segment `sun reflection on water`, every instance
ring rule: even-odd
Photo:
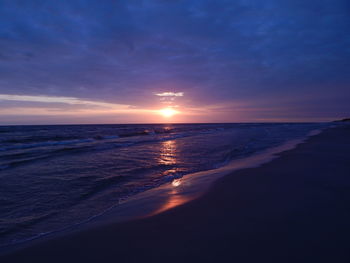
[[[159,163],[165,165],[174,165],[177,163],[176,152],[176,141],[174,140],[169,140],[171,141],[166,141],[162,142],[161,148],[160,151]]]
[[[177,187],[181,185],[181,180],[180,179],[176,179],[172,181],[172,185],[175,187]]]
[[[165,211],[188,202],[188,201],[192,199],[188,196],[184,195],[180,189],[179,191],[179,188],[181,184],[181,179],[176,179],[172,181],[171,185],[173,188],[168,191],[167,197],[164,201],[152,214],[157,214]]]
[[[177,153],[177,146],[175,140],[170,140],[162,142],[158,162],[163,165],[170,166],[167,170],[162,173],[163,176],[167,176],[171,177],[181,170],[181,168],[175,166],[179,164],[179,159]],[[159,213],[174,207],[182,204],[188,201],[188,197],[184,196],[179,189],[182,183],[181,179],[173,179],[171,182],[170,187],[173,189],[169,189],[166,200],[164,202],[154,213],[155,214]]]

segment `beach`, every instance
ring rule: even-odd
[[[350,211],[349,207],[350,195],[350,125],[345,125],[323,131],[321,134],[312,137],[294,149],[279,154],[279,158],[273,160],[258,167],[239,170],[216,181],[205,194],[194,200],[152,216],[124,222],[103,224],[76,232],[44,240],[39,240],[12,252],[1,256],[1,262],[350,262]]]

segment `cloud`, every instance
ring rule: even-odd
[[[8,94],[34,96],[56,98],[64,96],[66,105],[81,105],[82,101],[91,107],[116,107],[111,105],[95,104],[99,102],[116,105],[126,105],[138,108],[150,108],[160,101],[155,97],[166,98],[163,102],[168,103],[174,98],[189,107],[202,107],[235,100],[276,103],[269,98],[276,97],[283,99],[302,97],[307,93],[315,95],[308,102],[318,108],[313,115],[322,114],[322,106],[319,102],[320,97],[335,97],[334,112],[350,111],[350,105],[343,98],[350,100],[350,68],[349,34],[350,27],[349,5],[347,0],[302,1],[298,0],[269,0],[263,1],[255,0],[223,1],[209,0],[177,1],[143,0],[125,1],[106,0],[102,6],[98,0],[74,1],[69,0],[55,1],[4,1],[0,5],[0,94]],[[301,101],[293,100],[295,107],[301,106]]]
[[[164,97],[182,97],[184,96],[184,92],[164,92],[160,93],[156,93],[155,95],[157,96]]]
[[[60,103],[72,105],[79,105],[96,106],[106,108],[126,110],[126,109],[130,109],[130,106],[128,105],[115,104],[109,103],[86,100],[81,99],[72,97],[66,97],[44,96],[36,96],[18,95],[0,94],[0,100],[7,101],[14,101],[29,102],[52,103]]]

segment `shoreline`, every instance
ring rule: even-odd
[[[44,258],[48,258],[51,254],[55,255],[63,249],[67,249],[73,254],[68,258],[61,258],[62,262],[64,260],[70,262],[73,258],[78,259],[82,257],[89,262],[94,262],[90,251],[89,256],[77,253],[69,249],[69,244],[78,248],[81,249],[85,248],[90,245],[85,239],[90,240],[90,242],[94,244],[94,250],[96,247],[102,251],[96,252],[98,254],[102,252],[108,255],[107,260],[111,255],[111,251],[107,251],[96,241],[96,237],[102,238],[105,234],[109,240],[103,242],[106,243],[117,242],[118,244],[122,244],[122,240],[117,239],[116,241],[109,233],[120,229],[124,227],[129,228],[130,232],[134,236],[139,236],[143,237],[147,228],[142,228],[142,226],[149,224],[155,226],[155,222],[161,223],[161,226],[172,224],[174,219],[172,217],[173,214],[178,218],[186,217],[192,220],[202,214],[212,217],[214,215],[207,214],[208,210],[213,209],[218,205],[227,206],[230,198],[224,198],[217,204],[213,206],[213,202],[222,195],[221,190],[226,190],[229,181],[238,181],[240,184],[245,183],[245,189],[253,195],[257,194],[250,189],[249,184],[256,188],[258,183],[248,179],[258,179],[262,185],[267,184],[264,180],[264,176],[260,177],[259,174],[260,174],[269,167],[273,170],[276,170],[276,163],[286,162],[285,159],[294,159],[298,159],[299,163],[296,167],[300,166],[300,155],[300,148],[307,148],[313,145],[315,145],[325,143],[324,138],[340,131],[349,130],[349,126],[344,126],[333,129],[327,129],[320,135],[308,139],[306,143],[300,144],[294,149],[279,154],[279,158],[275,159],[256,168],[248,168],[233,172],[233,176],[227,175],[217,180],[209,189],[207,193],[197,199],[183,205],[153,216],[142,219],[129,221],[121,223],[113,223],[111,222],[102,224],[92,229],[81,232],[73,233],[68,236],[57,237],[57,239],[44,240],[39,240],[34,244],[24,248],[23,250],[15,251],[14,254],[4,255],[4,259],[8,258],[15,260],[10,262],[16,262],[25,256],[33,257],[33,260]],[[179,254],[182,259],[182,256],[194,255],[192,249],[189,253],[185,248],[185,252]],[[217,233],[211,229],[203,232],[209,232],[209,235],[201,234],[202,235],[211,237]],[[236,197],[244,197],[247,193],[241,191],[237,191],[242,195],[236,194]],[[226,221],[226,227],[233,233],[241,233],[236,228],[236,232],[228,227]],[[127,230],[123,230],[122,232],[127,241],[128,239]],[[195,207],[197,209],[197,213],[189,211],[190,207]],[[127,252],[128,248],[124,245],[120,251]],[[210,205],[206,210],[203,206],[203,202]],[[140,231],[132,230],[132,227],[140,228],[139,223],[141,227]],[[159,236],[157,234],[158,239],[165,239],[168,241],[167,237]],[[237,208],[244,209],[243,205],[236,204]],[[41,249],[48,250],[39,255]],[[255,217],[259,215],[255,213],[249,215]],[[161,260],[163,257],[156,257],[155,260]],[[238,190],[236,185],[231,185],[234,189]],[[242,176],[247,173],[251,178]],[[181,242],[181,238],[177,236],[177,240]],[[195,226],[192,221],[192,227],[196,228],[198,226]],[[193,238],[190,234],[190,238],[186,237],[186,240]],[[245,234],[252,234],[255,232],[248,232]],[[105,244],[108,248],[111,244]],[[301,161],[302,165],[306,165],[306,164]],[[261,219],[256,221],[261,223]],[[150,247],[147,243],[145,247]],[[164,255],[164,251],[159,253]],[[270,182],[272,185],[277,183]],[[151,242],[155,242],[159,245],[156,240]],[[314,156],[315,159],[319,153],[317,152],[316,157]],[[288,168],[294,169],[294,167],[288,167]],[[176,228],[179,228],[175,222]],[[147,257],[151,255],[146,253]],[[342,138],[346,140],[350,138]],[[318,172],[322,173],[322,169]],[[281,180],[281,178],[277,177],[277,179]],[[180,227],[179,232],[182,232]],[[324,165],[322,162],[320,166]],[[220,218],[224,221],[226,219]],[[220,191],[217,190],[221,187]],[[238,218],[237,220],[242,223]],[[225,193],[229,195],[231,193]],[[226,215],[224,213],[220,215]],[[220,220],[217,217],[216,220]],[[280,171],[284,172],[283,169]],[[350,169],[346,171],[349,172]],[[259,190],[258,188],[254,190]],[[256,207],[254,208],[260,210]],[[118,251],[113,251],[117,253]],[[136,262],[137,255],[135,259]]]
[[[212,184],[219,179],[242,169],[254,168],[278,158],[281,153],[294,149],[298,145],[303,143],[313,136],[320,134],[325,128],[311,131],[303,137],[287,141],[281,144],[253,154],[253,155],[232,160],[226,164],[217,168],[211,169],[189,174],[155,188],[134,195],[98,214],[81,222],[56,230],[46,233],[24,240],[19,241],[16,243],[0,246],[0,255],[11,253],[36,244],[75,233],[89,230],[89,229],[113,223],[118,223],[150,217],[199,198],[208,191]]]

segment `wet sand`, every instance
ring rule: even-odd
[[[7,255],[0,257],[0,262],[350,262],[350,125],[327,130],[294,149],[280,154],[280,158],[256,168],[243,169],[216,181],[205,195],[188,203],[147,218],[120,223],[110,223],[54,239],[35,242],[31,245]]]

